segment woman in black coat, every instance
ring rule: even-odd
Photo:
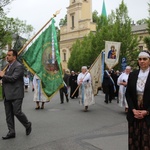
[[[150,150],[150,66],[150,56],[149,52],[145,51],[141,51],[138,57],[139,68],[140,69],[130,73],[128,80],[128,82],[126,92],[126,96],[127,102],[129,107],[127,115],[128,125],[128,140],[129,150]]]

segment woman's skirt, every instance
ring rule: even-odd
[[[40,80],[36,80],[36,84],[34,88],[34,94],[33,101],[36,102],[49,102],[47,98],[42,91],[41,87]]]
[[[141,119],[143,120],[136,120],[132,123],[129,123],[128,126],[129,129],[128,130],[128,133],[129,131],[128,136],[129,150],[150,150],[150,127],[148,126],[147,125],[145,119]]]
[[[82,84],[79,91],[79,95],[80,101],[78,102],[82,105],[87,106],[91,105],[95,103],[94,98],[93,90],[92,87],[91,83],[84,83],[86,84]]]

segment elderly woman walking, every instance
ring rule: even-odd
[[[95,103],[94,98],[92,86],[91,81],[92,83],[91,78],[91,76],[89,72],[88,71],[86,66],[83,66],[81,70],[81,73],[78,75],[77,82],[80,87],[79,91],[80,95],[79,93],[80,99],[80,104],[81,104],[85,107],[84,111],[86,112],[88,110],[88,106],[89,106]]]
[[[131,71],[131,67],[129,66],[127,66],[124,72],[125,73],[122,73],[119,77],[117,81],[118,87],[119,85],[119,90],[118,94],[119,104],[121,107],[125,107],[125,112],[129,111],[128,110],[128,106],[125,96],[126,88],[129,75],[129,74]]]
[[[138,58],[139,70],[134,71],[129,75],[127,87],[126,92],[126,97],[129,108],[127,115],[128,125],[128,142],[129,150],[150,150],[150,56],[149,52],[145,51],[143,51],[139,53]]]
[[[45,102],[50,102],[48,100],[42,91],[41,85],[41,81],[37,75],[35,74],[33,78],[33,82],[34,92],[34,96],[33,101],[36,102],[36,109],[35,107],[36,110],[40,109],[44,109],[44,106]],[[40,108],[40,103],[42,103],[41,106]]]

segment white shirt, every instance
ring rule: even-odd
[[[25,85],[29,85],[29,78],[28,77],[24,77],[24,83]]]
[[[140,70],[138,77],[136,88],[137,88],[137,92],[139,93],[143,93],[144,92],[145,84],[146,83],[149,72],[150,68],[149,68],[143,72],[143,70]]]
[[[84,73],[80,73],[78,76],[77,81],[78,85],[82,79],[84,81],[82,82],[87,82],[87,80],[90,84],[91,82],[91,77],[90,73],[86,72],[87,73],[82,74]]]

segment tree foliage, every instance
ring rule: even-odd
[[[112,16],[111,15],[109,16],[114,18],[114,24],[112,26],[112,41],[116,41],[121,42],[120,58],[125,57],[127,58],[127,61],[128,65],[134,66],[133,67],[137,65],[136,58],[137,60],[138,50],[137,48],[138,44],[137,36],[135,36],[132,34],[131,27],[131,20],[128,15],[128,11],[127,7],[124,3],[124,1],[122,1],[118,9],[117,7],[116,12],[114,12],[113,11]],[[119,66],[121,63],[121,58],[120,61]]]
[[[104,48],[105,46],[105,41],[112,41],[121,42],[121,44],[120,61],[121,61],[122,56],[127,58],[127,62],[132,66],[136,66],[137,64],[136,60],[138,52],[137,48],[138,44],[138,42],[137,37],[132,34],[131,27],[131,20],[128,15],[128,11],[127,7],[124,3],[124,1],[122,1],[118,9],[117,7],[116,11],[112,11],[108,18],[107,18],[103,16],[98,16],[98,15],[97,11],[94,11],[93,15],[93,19],[96,24],[97,24],[96,28],[96,32],[95,34],[91,33],[87,36],[82,39],[82,41],[77,40],[77,42],[73,45],[72,50],[71,56],[69,60],[68,65],[69,69],[77,71],[84,65],[90,66],[94,61],[96,58]],[[121,69],[120,67],[120,63],[122,62],[119,62],[117,69]]]
[[[0,7],[1,9],[12,2],[13,1],[15,0],[0,0]]]
[[[144,42],[145,42],[149,51],[150,51],[150,36],[148,36],[144,38]],[[150,16],[149,16],[147,20],[147,30],[150,35]],[[149,8],[148,12],[149,10],[149,15],[150,13],[150,2],[149,4],[148,2]]]
[[[99,18],[98,15],[98,11],[96,9],[92,14],[93,21],[94,23],[98,23]]]
[[[140,20],[139,20],[135,23],[138,25],[146,24],[147,23],[147,19],[142,19]]]
[[[62,17],[59,23],[59,26],[62,26],[67,25],[67,13],[63,19]]]
[[[27,25],[26,22],[26,21],[19,20],[18,18],[11,18],[7,17],[7,14],[3,11],[2,6],[4,6],[10,3],[13,0],[3,0],[2,2],[1,0],[0,6],[1,10],[0,8],[0,38],[1,36],[0,41],[0,49],[1,49],[8,44],[11,44],[12,40],[12,36],[15,34],[19,36],[24,35],[28,35],[28,37],[33,30],[33,27],[31,25]]]

